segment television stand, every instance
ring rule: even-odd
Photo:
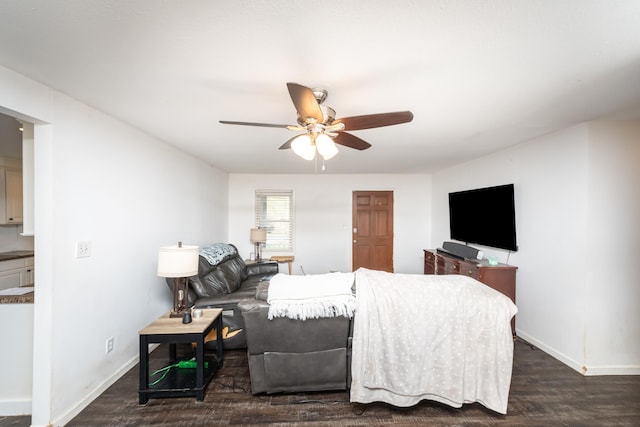
[[[500,263],[497,265],[490,265],[486,259],[480,260],[466,260],[461,257],[448,253],[442,249],[430,250],[424,249],[424,274],[435,274],[439,275],[450,274],[461,274],[469,276],[502,293],[511,299],[515,305],[516,299],[516,275],[517,267]],[[515,336],[515,315],[511,323],[514,336]]]

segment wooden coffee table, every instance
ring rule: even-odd
[[[188,324],[183,324],[181,318],[171,318],[168,313],[153,322],[139,332],[140,342],[139,393],[139,404],[147,403],[149,398],[160,397],[184,397],[195,396],[198,401],[204,400],[205,390],[217,369],[223,366],[222,341],[222,309],[202,309],[203,314]],[[149,362],[149,351],[148,346],[153,343],[169,343],[169,361],[167,365],[173,365],[178,363],[176,355],[176,343],[195,343],[195,368],[171,368],[165,378],[154,385],[150,385]],[[204,338],[215,328],[217,337],[215,355],[205,355],[204,348]]]

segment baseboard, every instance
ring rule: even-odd
[[[6,400],[0,401],[0,412],[1,416],[16,416],[31,415],[32,411],[32,399],[26,399],[24,400]]]
[[[61,425],[65,425],[68,423],[98,397],[132,368],[139,363],[139,355],[135,355],[120,368],[108,377],[83,399],[79,401],[68,411],[60,417],[58,419],[52,420],[51,424],[56,426]],[[149,345],[150,352],[154,350],[158,347],[159,344]]]
[[[582,364],[572,359],[563,353],[559,352],[553,348],[541,342],[516,328],[516,332],[517,336],[523,339],[529,343],[537,347],[541,350],[578,372],[584,375],[583,368]]]
[[[614,375],[640,375],[640,366],[634,365],[604,365],[602,366],[594,366],[586,368],[585,376],[591,376]]]
[[[585,376],[614,375],[640,375],[640,366],[634,365],[614,365],[594,366],[588,367],[574,360],[562,353],[543,343],[523,332],[517,329],[516,330],[517,336],[528,342],[571,368],[577,372]]]

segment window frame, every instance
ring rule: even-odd
[[[294,226],[295,222],[294,197],[294,193],[292,189],[256,189],[254,193],[254,218],[256,227],[267,228],[267,239],[262,248],[263,251],[273,253],[277,252],[286,253],[293,253],[294,247]],[[276,212],[284,215],[282,218],[268,219],[267,205],[269,197],[278,198],[285,198],[288,202],[288,210],[283,210],[283,212]],[[288,218],[285,217],[285,213],[288,213]],[[280,236],[276,232],[281,231]]]

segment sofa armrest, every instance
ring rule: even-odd
[[[279,271],[279,266],[277,262],[273,261],[269,261],[265,262],[259,262],[247,264],[247,275],[268,274],[277,274]]]

